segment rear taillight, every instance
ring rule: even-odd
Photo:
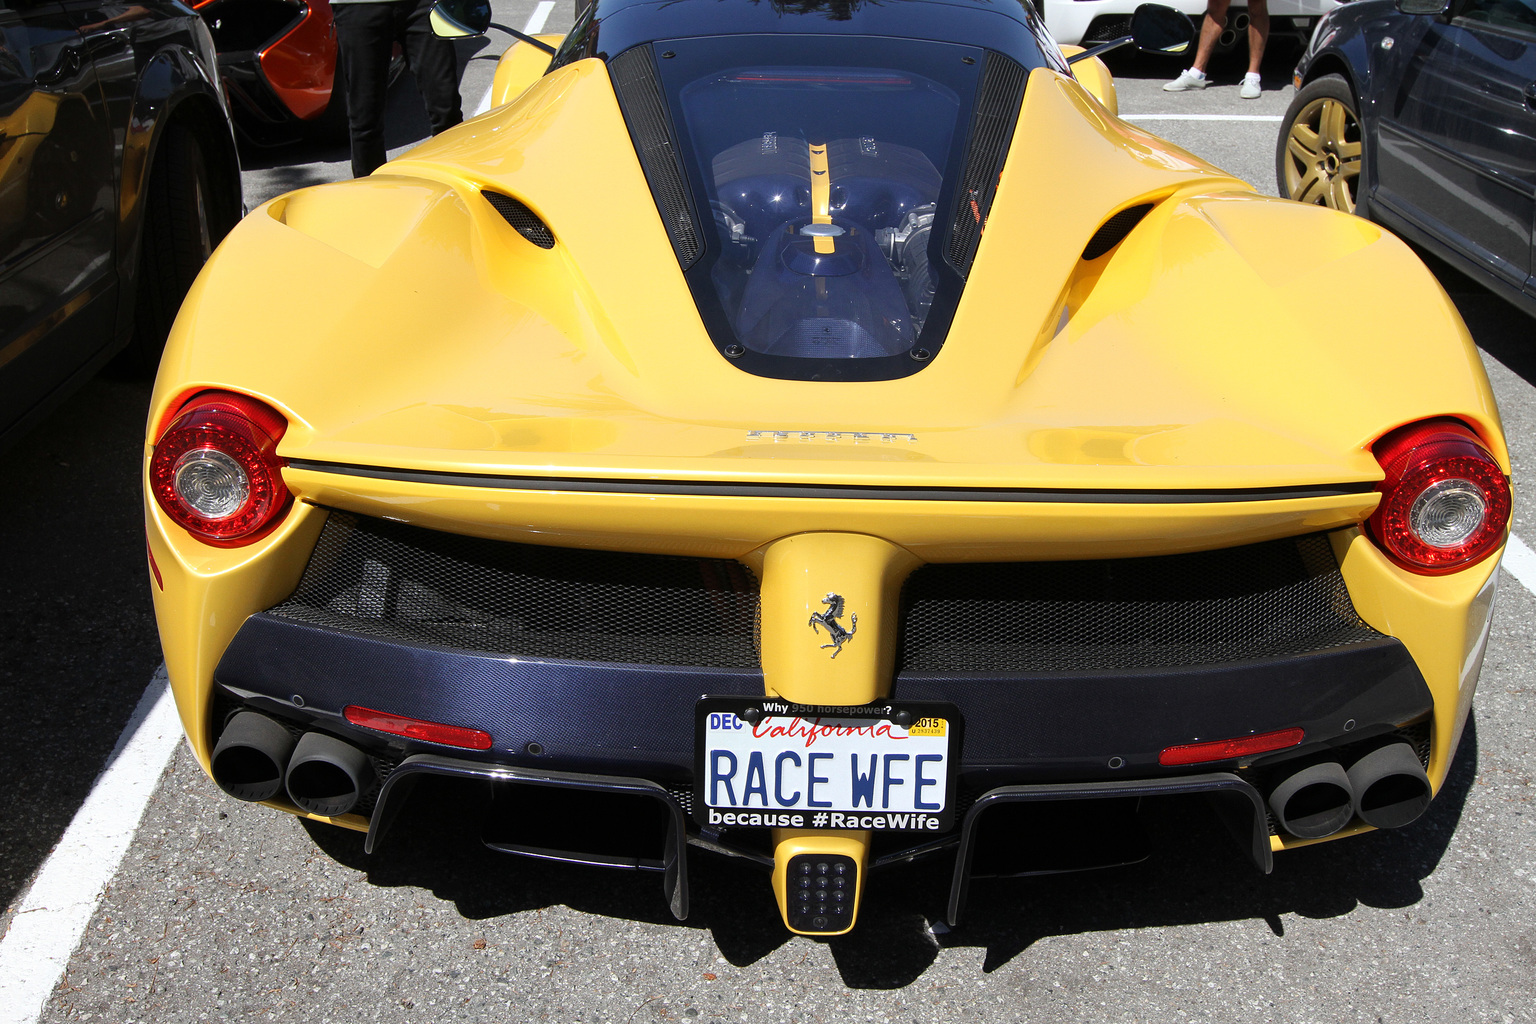
[[[204,392],[182,406],[156,443],[149,470],[149,486],[159,506],[174,521],[205,543],[227,547],[250,543],[266,533],[279,521],[291,502],[275,450],[287,426],[286,420],[271,408],[251,398],[227,392]]]
[[[1446,574],[1476,563],[1500,548],[1510,517],[1511,493],[1508,478],[1474,433],[1459,421],[1439,419],[1404,426],[1382,437],[1372,449],[1386,476],[1378,487],[1382,501],[1368,523],[1371,535],[1393,561],[1412,572],[1428,575]]]

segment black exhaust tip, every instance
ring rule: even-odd
[[[1339,763],[1326,762],[1303,769],[1281,782],[1270,795],[1269,803],[1281,828],[1298,838],[1309,839],[1326,837],[1343,828],[1354,816],[1353,793],[1348,775]]]
[[[245,801],[270,800],[282,791],[286,766],[295,746],[294,737],[288,729],[273,719],[254,712],[242,711],[230,719],[216,745],[211,758],[211,771],[216,784],[227,794]]]
[[[286,775],[286,784],[289,797],[302,810],[318,815],[333,816],[348,813],[376,780],[376,774],[366,754],[352,745],[322,733],[308,732],[301,737],[289,763]]]
[[[1417,755],[1408,743],[1396,742],[1377,749],[1363,757],[1350,768],[1348,774],[1354,794],[1355,812],[1366,824],[1385,829],[1403,827],[1420,817],[1428,807],[1432,797],[1432,788]]]

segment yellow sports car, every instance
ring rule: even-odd
[[[958,921],[970,880],[1137,859],[1137,817],[1202,792],[1263,871],[1278,850],[1414,821],[1446,778],[1479,674],[1510,511],[1509,461],[1489,383],[1455,308],[1409,249],[1373,223],[1273,198],[1116,117],[1112,81],[1091,51],[1064,58],[1028,5],[961,0],[799,2],[598,0],[567,37],[518,43],[501,59],[494,109],[359,180],[302,189],[255,209],[212,256],[175,323],[153,398],[145,465],[149,551],[166,663],[192,749],[231,796],[367,832],[372,850],[418,778],[443,775],[489,789],[485,841],[509,853],[658,872],[672,912],[688,914],[688,858],[706,851],[760,862],[791,931],[827,935],[850,930],[881,865],[927,857],[953,876],[948,915]]]

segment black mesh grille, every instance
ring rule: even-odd
[[[966,162],[948,249],[949,262],[963,276],[968,273],[986,221],[1012,137],[1024,89],[1025,71],[1018,63],[990,50],[986,58],[980,94],[971,124]]]
[[[608,69],[635,147],[663,221],[680,263],[685,270],[695,262],[701,250],[686,187],[683,168],[672,137],[649,46],[641,44],[608,62]]]
[[[904,671],[961,673],[1102,671],[1204,665],[1296,655],[1379,638],[1356,614],[1325,535],[1313,535],[1217,551],[1185,555],[1103,561],[929,565],[911,575],[904,590],[901,650]]]
[[[1088,243],[1082,255],[1083,260],[1090,261],[1098,258],[1117,246],[1152,208],[1152,204],[1139,204],[1120,211],[1109,218],[1095,233]]]
[[[1096,44],[1115,40],[1130,35],[1130,15],[1105,15],[1094,19],[1082,38],[1081,43],[1085,48]]]
[[[542,248],[549,249],[555,245],[554,236],[546,224],[524,204],[512,197],[498,192],[486,190],[481,192],[485,198],[510,225],[529,241]]]
[[[269,612],[285,618],[404,642],[511,655],[623,663],[756,669],[757,581],[736,561],[589,551],[473,539],[333,511],[295,594]]]

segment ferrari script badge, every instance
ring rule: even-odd
[[[833,648],[832,658],[836,657],[846,642],[853,637],[857,629],[857,616],[855,612],[851,617],[850,624],[846,628],[836,620],[839,616],[843,615],[845,602],[841,595],[828,592],[821,603],[828,606],[827,611],[812,613],[808,624],[815,634],[818,630],[818,626],[825,629],[831,642],[820,646],[824,649]]]

